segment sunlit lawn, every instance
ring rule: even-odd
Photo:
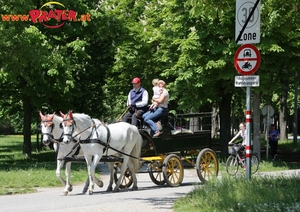
[[[245,177],[223,177],[219,179],[212,180],[202,186],[197,187],[186,196],[179,199],[175,202],[174,209],[175,212],[187,211],[202,212],[228,212],[232,211],[247,212],[279,212],[283,211],[288,212],[295,212],[300,211],[300,195],[298,186],[300,182],[300,178],[298,177],[285,178],[281,177],[274,178],[266,177],[254,177],[248,182]]]
[[[0,136],[0,195],[11,194],[35,192],[38,187],[62,187],[62,184],[56,176],[55,172],[56,169],[55,151],[44,147],[40,152],[32,152],[32,160],[26,159],[22,152],[23,137],[19,135],[15,135],[13,136]],[[73,184],[85,182],[87,174],[86,164],[82,163],[72,163],[71,178],[71,183]],[[60,172],[65,179],[65,173],[64,169]],[[33,150],[37,149],[35,143],[33,143]],[[35,139],[33,136],[33,142]]]
[[[257,174],[251,175],[250,180],[246,178],[246,174],[244,170],[240,168],[237,176],[229,176],[226,172],[225,165],[226,158],[219,158],[220,164],[220,173],[223,177],[209,181],[202,186],[195,186],[195,189],[186,196],[176,200],[173,208],[175,212],[187,211],[202,212],[233,212],[237,211],[242,212],[279,212],[283,211],[290,212],[295,212],[300,211],[300,195],[298,186],[300,182],[299,176],[281,177],[264,177],[259,173],[273,171],[278,171],[294,169],[300,169],[300,161],[293,162],[287,162],[279,159],[274,161],[270,159],[262,158]],[[290,150],[290,154],[299,154],[300,150],[300,143],[294,144],[290,139],[279,143],[279,148],[281,149]]]

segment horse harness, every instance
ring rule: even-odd
[[[92,118],[92,125],[90,126],[78,133],[74,136],[72,136],[75,128],[73,126],[72,131],[70,134],[64,134],[63,132],[63,135],[67,135],[69,136],[73,139],[82,133],[91,128],[92,128],[92,130],[90,134],[86,139],[82,140],[79,139],[75,144],[70,153],[65,156],[66,157],[80,144],[98,143],[104,146],[103,153],[106,151],[107,147],[109,147],[110,135],[110,131],[108,127],[104,124],[101,122],[104,127],[106,128],[107,132],[107,138],[106,142],[105,142],[100,139],[99,138],[98,132],[96,130],[97,137],[97,139],[92,139],[90,138],[93,132],[93,131],[97,129],[100,125],[97,126],[94,120]],[[63,122],[72,120],[74,123],[75,126],[76,124],[76,123],[74,119],[69,118],[65,118],[64,120],[63,118]]]
[[[81,144],[94,143],[98,143],[104,146],[103,153],[106,151],[109,146],[110,138],[111,138],[111,134],[109,129],[106,124],[105,124],[101,122],[101,123],[106,129],[107,133],[107,137],[106,142],[105,142],[100,139],[99,138],[98,131],[96,129],[101,125],[99,125],[96,127],[95,121],[92,118],[93,125],[91,127],[93,128],[91,133],[87,139],[83,140],[79,140],[80,145]],[[90,139],[91,135],[94,130],[96,130],[97,137],[97,139]]]
[[[106,142],[105,142],[100,139],[99,138],[98,132],[96,130],[97,137],[97,139],[90,139],[90,138],[92,134],[94,132],[92,131],[97,129],[96,125],[94,120],[92,119],[93,124],[87,128],[78,133],[77,133],[73,138],[71,134],[72,139],[90,128],[93,128],[91,133],[90,134],[87,139],[83,140],[78,140],[72,149],[71,152],[66,155],[65,158],[80,144],[97,143],[98,143],[103,146],[104,146],[103,153],[106,152],[106,156],[108,153],[109,152],[105,150],[110,149],[111,149],[119,153],[136,159],[141,159],[120,151],[119,150],[114,148],[109,145],[111,137],[111,134],[109,129],[106,124],[105,125],[102,121],[101,123],[106,129],[107,133],[107,137]],[[68,121],[73,120],[75,125],[76,125],[75,120],[73,119],[67,118],[69,119],[63,119],[63,121]],[[74,130],[74,126],[72,132],[72,134]],[[99,124],[98,127],[100,126]],[[68,134],[63,134],[66,135]]]

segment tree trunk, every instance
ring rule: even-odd
[[[26,156],[27,158],[31,158],[31,153],[32,149],[31,144],[31,119],[32,109],[29,97],[24,94],[23,95],[23,107],[24,111],[23,126],[24,127],[23,132],[23,152]]]
[[[287,139],[287,114],[287,104],[286,106],[287,100],[286,95],[282,95],[280,101],[280,107],[279,116],[280,132],[280,140],[284,140]]]
[[[228,153],[228,142],[230,141],[231,137],[230,132],[231,120],[230,116],[231,110],[231,104],[232,94],[227,93],[222,95],[221,102],[219,103],[220,113],[220,135],[221,149],[221,153],[224,155]]]
[[[297,81],[298,76],[298,72],[296,72],[295,75],[295,80],[294,84],[295,88],[294,95],[294,112],[293,129],[293,143],[296,144],[297,144],[297,140],[298,132],[297,133],[298,127],[298,100],[297,102],[298,98],[298,79]]]
[[[253,91],[253,153],[256,153],[260,160],[261,156],[261,149],[260,132],[260,101],[261,97],[260,93],[254,93]]]
[[[283,80],[281,81],[284,86],[283,94],[281,95],[280,100],[280,108],[279,115],[280,133],[280,140],[284,140],[287,139],[287,122],[288,118],[287,103],[287,96],[288,92],[287,90],[288,82],[287,80]]]
[[[217,131],[218,127],[217,123],[218,125],[217,119],[217,115],[218,115],[216,107],[213,106],[212,111],[212,121],[211,119],[212,123],[211,134],[211,138],[217,138]]]

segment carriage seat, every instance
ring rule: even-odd
[[[194,134],[194,132],[189,129],[183,128],[176,128],[178,129],[171,130],[172,135],[183,134]]]
[[[157,124],[157,125],[160,131],[166,131],[166,130],[168,131],[173,130],[175,129],[171,123],[172,116],[171,115],[173,114],[170,114],[167,112],[165,113],[160,117],[153,121]],[[147,125],[144,125],[143,129],[148,129],[150,130]]]
[[[137,119],[137,123],[136,127],[139,129],[143,129],[144,127],[144,122],[143,118],[139,118]],[[131,119],[130,117],[127,121],[127,123],[131,124]]]

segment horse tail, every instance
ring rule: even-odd
[[[142,145],[142,137],[138,131],[137,132],[135,131],[134,135],[136,138],[136,143],[133,148],[131,152],[131,155],[135,157],[140,158]],[[132,160],[133,165],[134,169],[137,172],[138,171],[140,167],[140,163],[139,159],[133,158],[131,158]]]

